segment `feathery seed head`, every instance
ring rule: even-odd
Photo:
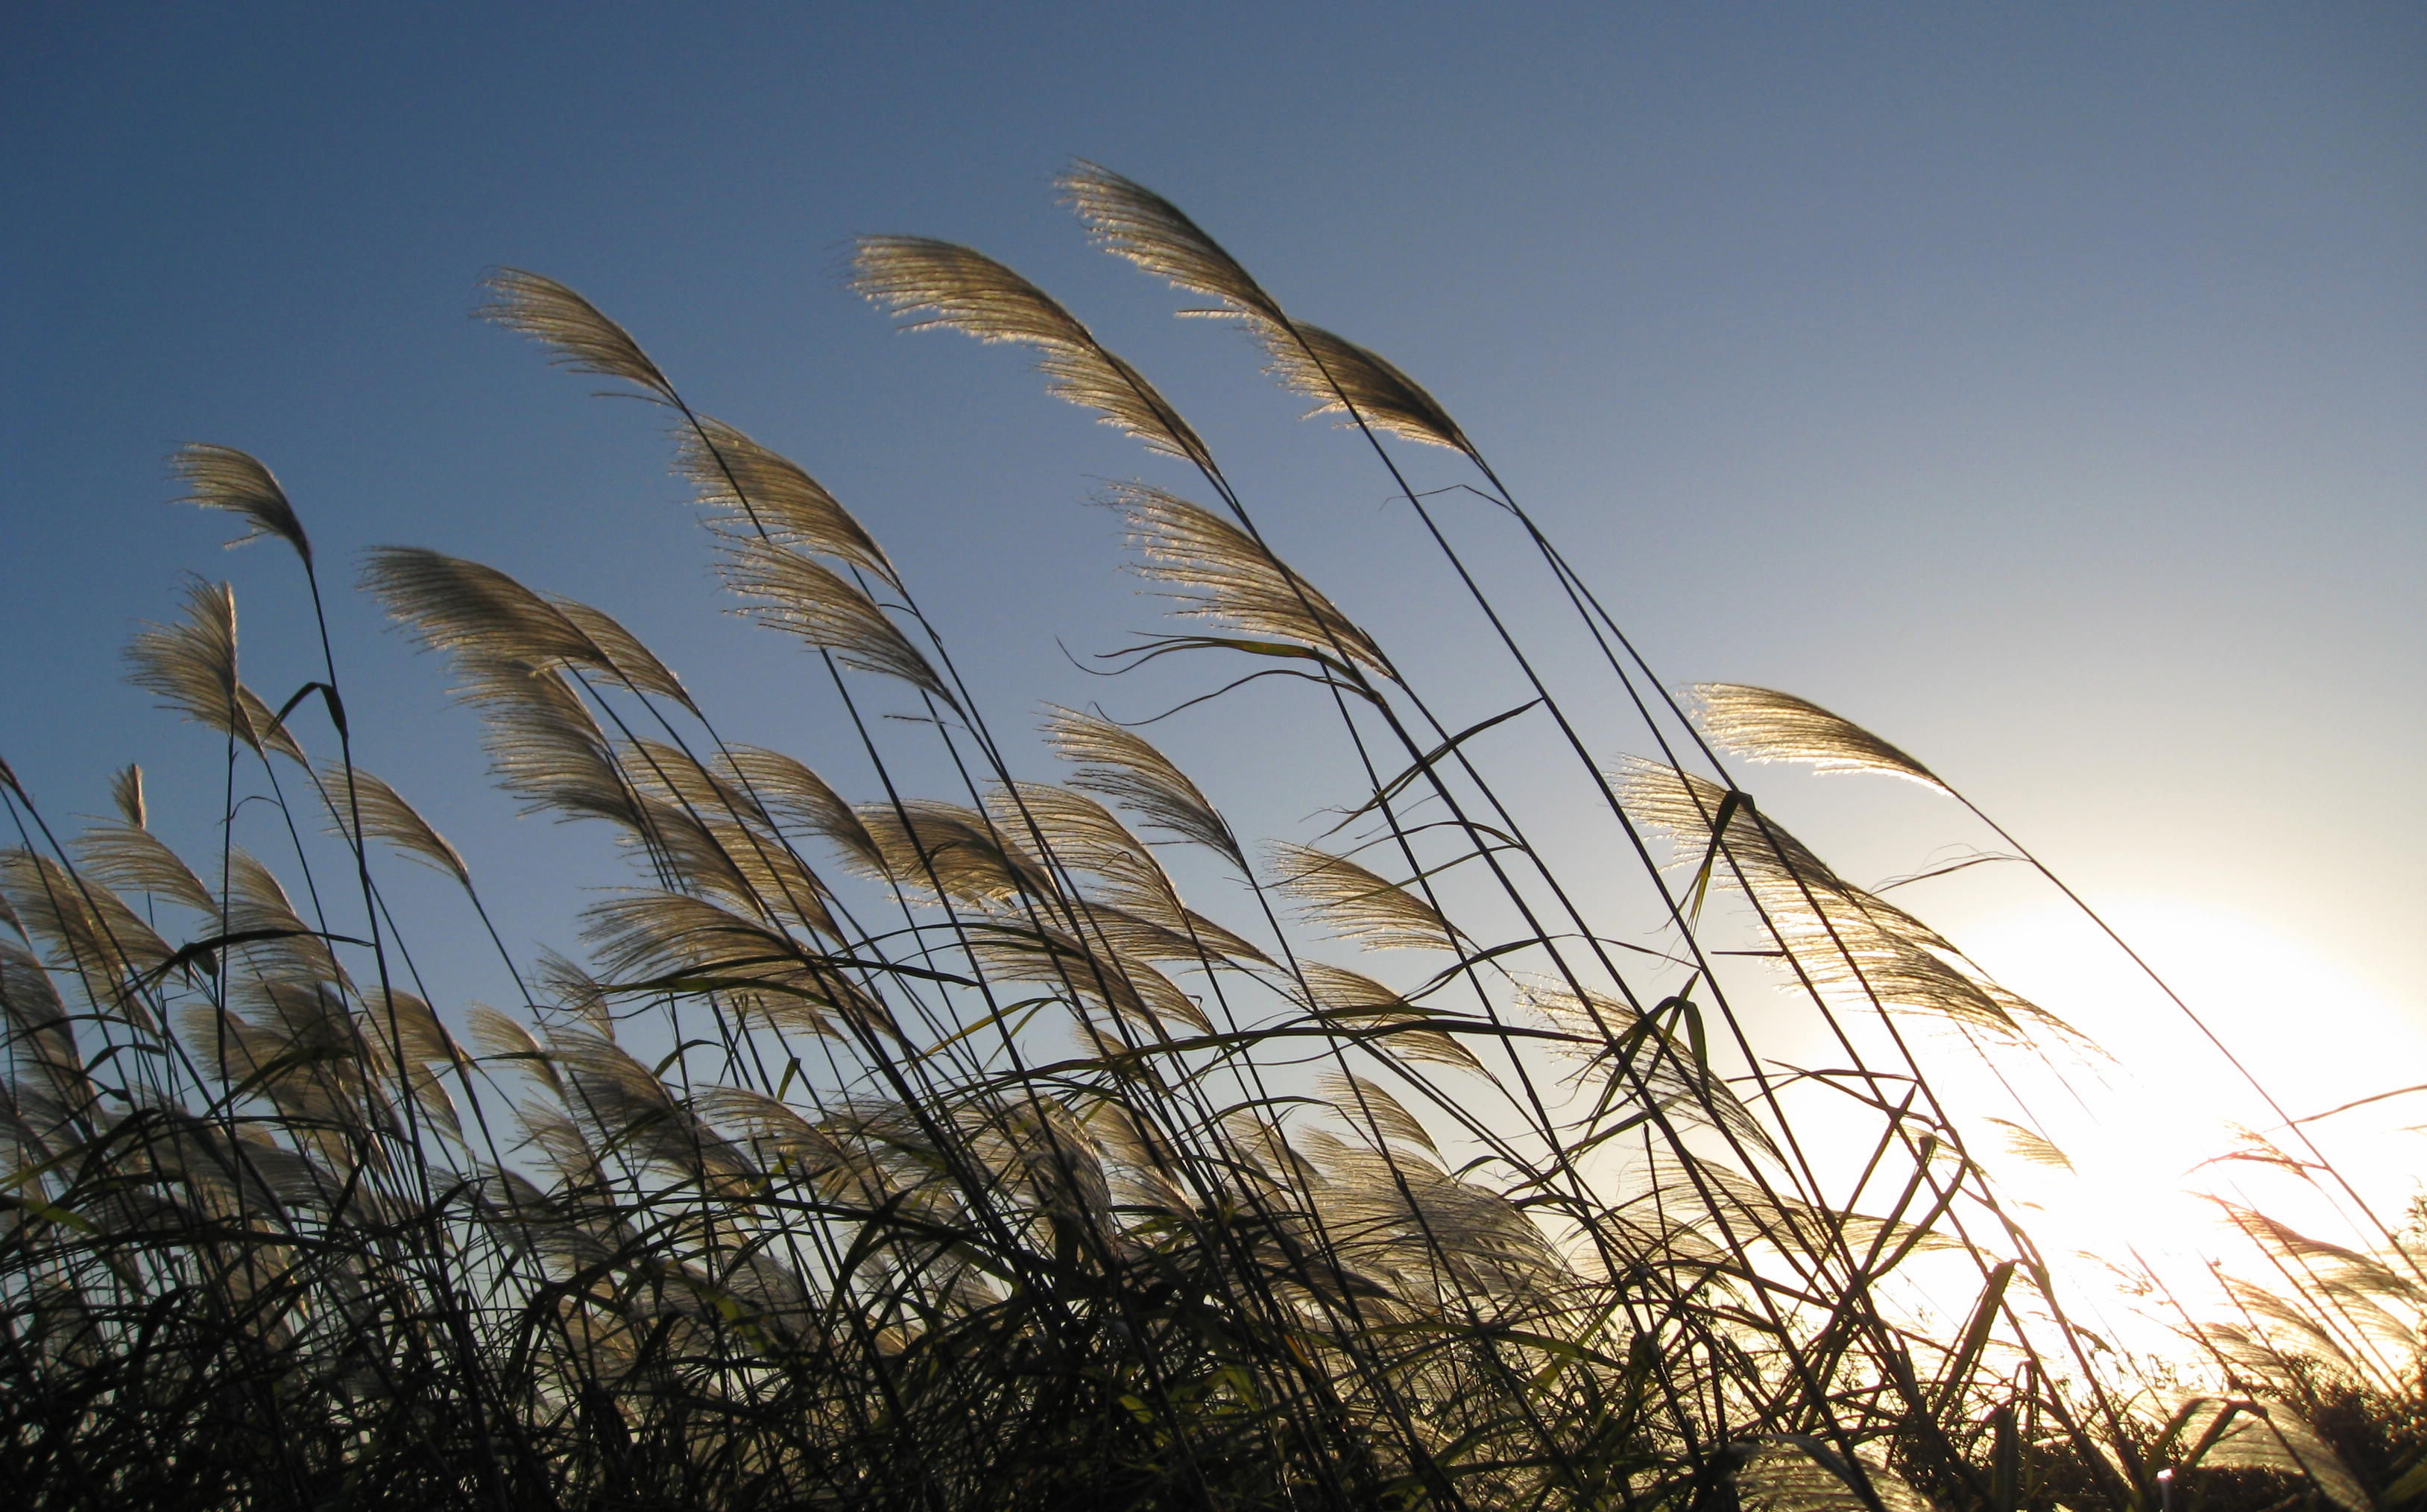
[[[314,559],[308,537],[282,488],[269,469],[254,457],[231,447],[196,443],[182,447],[171,457],[171,471],[187,488],[178,501],[235,514],[249,523],[249,532],[226,544],[233,547],[268,535],[287,541],[308,567]]]

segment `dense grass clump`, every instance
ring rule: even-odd
[[[0,1236],[0,1425],[17,1497],[41,1506],[1779,1508],[1779,1512],[2396,1505],[2427,1487],[2416,1240],[2335,1245],[2238,1213],[2276,1271],[2217,1323],[2186,1317],[2176,1375],[2104,1349],[1975,1152],[1992,1121],[1946,1101],[1949,1060],[2061,1087],[2086,1036],[1995,982],[1916,915],[1847,880],[1767,817],[1722,756],[1895,776],[1964,801],[1917,758],[1800,698],[1730,684],[1674,697],[1439,402],[1374,351],[1296,319],[1176,207],[1083,163],[1065,187],[1099,241],[1246,327],[1282,382],[1360,434],[1506,656],[1515,697],[1489,718],[1456,723],[1378,641],[1276,552],[1210,447],[1148,382],[1043,291],[968,248],[900,236],[862,244],[856,287],[908,321],[1030,348],[1052,389],[1139,440],[1171,476],[1104,495],[1182,623],[1113,659],[1202,662],[1208,691],[1284,675],[1306,700],[1308,763],[1343,758],[1328,833],[1251,845],[1203,787],[1132,726],[1058,707],[1042,723],[1063,780],[995,728],[877,539],[801,467],[699,412],[620,326],[549,279],[497,273],[485,315],[660,406],[727,583],[756,620],[808,647],[812,687],[866,757],[833,780],[780,752],[729,742],[672,672],[609,614],[432,550],[383,547],[363,564],[362,588],[449,667],[506,789],[529,809],[611,826],[632,870],[586,912],[586,959],[528,953],[486,931],[523,999],[513,1011],[429,1000],[415,960],[471,951],[463,931],[395,918],[380,876],[400,855],[479,890],[462,857],[354,752],[334,660],[279,708],[240,678],[233,593],[204,582],[130,650],[134,681],[222,738],[227,804],[211,854],[178,855],[150,827],[138,772],[120,774],[115,818],[66,836],[0,767],[19,845],[1,858],[8,1180]],[[1427,448],[1466,471],[1460,501],[1531,551],[1572,642],[1529,644],[1403,464]],[[310,536],[269,470],[238,451],[194,447],[177,460],[191,497],[290,545],[319,605]],[[1742,1003],[1783,988],[1834,1048],[1823,1066],[1783,1065]],[[1556,809],[1494,769],[1499,731],[1570,764]],[[1582,868],[1539,842],[1547,812],[1598,842]]]

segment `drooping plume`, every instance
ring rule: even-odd
[[[1448,1016],[1432,1013],[1411,1002],[1395,990],[1362,973],[1328,964],[1302,960],[1297,967],[1305,990],[1304,1005],[1323,1023],[1357,1036],[1367,1049],[1403,1061],[1430,1063],[1475,1072],[1482,1071],[1480,1061],[1442,1025],[1463,1022]]]
[[[1809,762],[1820,772],[1881,772],[1903,777],[1946,792],[1946,785],[1917,760],[1873,734],[1814,704],[1791,694],[1753,686],[1714,682],[1694,685],[1692,691],[1700,703],[1693,715],[1698,727],[1716,747],[1751,760]]]
[[[757,622],[790,632],[854,668],[898,677],[956,709],[958,705],[927,658],[909,641],[867,593],[825,566],[798,552],[761,538],[725,533],[720,538],[720,573],[728,588],[753,602],[745,612]]]
[[[1232,256],[1168,200],[1116,173],[1082,159],[1061,177],[1059,185],[1099,245],[1176,285],[1223,301],[1219,310],[1188,312],[1243,318],[1271,358],[1270,371],[1288,388],[1315,401],[1310,415],[1347,413],[1373,428],[1409,439],[1475,454],[1454,419],[1420,384],[1378,354],[1318,327],[1294,321]]]
[[[266,465],[249,454],[230,447],[198,443],[183,446],[171,459],[171,471],[187,488],[179,502],[236,514],[252,527],[246,534],[227,544],[232,547],[268,535],[287,541],[308,566],[312,561],[312,549],[307,536],[281,486]]]
[[[603,817],[638,835],[646,835],[646,821],[587,705],[559,672],[478,652],[461,652],[457,657],[458,698],[481,711],[484,724],[483,740],[502,786],[527,801],[526,812],[551,807],[564,817]]]
[[[779,826],[790,826],[819,836],[843,848],[854,865],[868,872],[882,870],[883,856],[856,812],[816,772],[788,755],[761,748],[743,746],[731,749],[725,765],[730,777]]]
[[[2278,1471],[2308,1479],[2327,1500],[2346,1512],[2365,1512],[2375,1504],[2359,1479],[2307,1421],[2287,1405],[2209,1398],[2193,1406],[2178,1436],[2182,1443],[2208,1445],[2198,1463],[2211,1466]]]
[[[1869,1462],[1855,1470],[1833,1454],[1790,1444],[1777,1444],[1760,1449],[1749,1457],[1735,1478],[1739,1500],[1749,1512],[1931,1512],[1931,1504],[1899,1476]],[[1867,1496],[1850,1484],[1858,1474],[1868,1488]]]
[[[75,842],[76,856],[85,872],[115,890],[147,893],[207,916],[216,912],[217,903],[205,886],[177,854],[147,830],[133,824],[99,824],[86,831]]]
[[[703,416],[676,431],[677,471],[692,484],[700,504],[764,530],[781,545],[848,562],[898,588],[901,582],[878,544],[823,486],[795,463],[725,423]]]
[[[1053,394],[1099,413],[1103,422],[1123,430],[1158,453],[1211,467],[1210,453],[1181,417],[1134,368],[1101,346],[1087,329],[1049,296],[1007,268],[968,248],[922,237],[873,236],[860,241],[853,287],[894,314],[913,317],[903,329],[944,328],[960,331],[982,341],[1017,343],[1034,349]]]
[[[1055,707],[1044,728],[1056,754],[1076,767],[1070,785],[1113,798],[1140,814],[1148,826],[1206,847],[1246,870],[1244,853],[1235,836],[1193,781],[1154,745],[1129,730],[1103,719]]]
[[[361,583],[427,647],[519,661],[538,669],[569,666],[599,674],[640,691],[672,698],[688,708],[693,707],[678,678],[627,629],[603,611],[566,597],[540,594],[497,568],[419,547],[381,546],[366,553]]]
[[[1447,447],[1473,456],[1474,448],[1450,415],[1420,384],[1379,354],[1321,328],[1298,322],[1287,335],[1263,333],[1271,371],[1285,386],[1313,401],[1308,416],[1340,413],[1363,420],[1367,426],[1411,440]]]
[[[1102,500],[1123,517],[1131,543],[1144,558],[1137,570],[1148,577],[1179,586],[1180,614],[1216,619],[1246,632],[1295,642],[1390,676],[1393,674],[1376,643],[1326,597],[1251,536],[1197,505],[1145,484],[1124,483],[1108,488]]]
[[[484,276],[481,286],[488,299],[475,309],[474,316],[528,335],[549,350],[551,365],[632,382],[660,401],[679,407],[679,400],[669,381],[627,331],[569,287],[538,274],[502,267]]]
[[[1931,1016],[2028,1043],[2031,1030],[2048,1030],[2085,1049],[2090,1043],[2060,1018],[1996,983],[1923,920],[1840,877],[1788,832],[1743,804],[1731,805],[1719,787],[1653,761],[1630,757],[1613,775],[1613,791],[1635,821],[1677,838],[1681,859],[1713,856],[1713,878],[1745,890],[1803,983],[1840,1007]],[[1725,811],[1728,827],[1715,848],[1711,826]]]
[[[1438,1156],[1439,1152],[1427,1129],[1382,1086],[1365,1078],[1337,1071],[1326,1072],[1318,1083],[1318,1089],[1346,1121],[1361,1130],[1369,1128],[1385,1137],[1406,1141]]]
[[[1079,790],[1045,784],[1024,783],[989,791],[985,805],[1002,832],[1043,842],[1043,854],[1065,871],[1090,875],[1083,901],[1069,904],[1086,921],[1083,933],[1138,959],[1209,962],[1226,958],[1264,961],[1263,952],[1250,942],[1184,905],[1167,873],[1145,844],[1105,805]]]
[[[384,841],[409,856],[453,876],[458,882],[469,886],[468,869],[456,850],[389,784],[365,770],[324,762],[319,770],[320,789],[326,798],[334,834],[350,835],[357,809],[365,835]]]
[[[855,813],[880,860],[872,873],[904,887],[936,891],[952,900],[981,908],[1005,906],[1021,894],[1045,902],[1060,895],[1050,873],[979,810],[939,800],[915,799],[860,805]]]
[[[1132,180],[1084,159],[1079,159],[1056,181],[1066,199],[1087,226],[1091,238],[1100,247],[1179,286],[1220,300],[1235,314],[1254,317],[1279,327],[1289,323],[1280,307],[1233,257],[1174,203]]]
[[[1371,949],[1456,949],[1458,934],[1435,908],[1404,887],[1346,858],[1292,842],[1274,842],[1269,846],[1278,887],[1296,900],[1310,918],[1338,936],[1359,940]]]

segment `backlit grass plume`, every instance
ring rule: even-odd
[[[1202,684],[1174,715],[1222,708],[1230,689],[1279,675],[1269,731],[1306,803],[1236,807],[1245,777],[1101,711],[1048,707],[1040,740],[989,723],[1006,695],[972,684],[908,574],[809,470],[693,406],[622,325],[552,280],[514,269],[484,281],[483,317],[660,404],[707,546],[744,617],[792,643],[782,689],[851,737],[823,769],[731,735],[686,682],[609,611],[432,547],[383,546],[361,563],[361,589],[418,649],[442,661],[497,784],[524,811],[600,829],[619,870],[549,879],[580,918],[578,959],[510,939],[492,924],[475,843],[458,848],[358,756],[383,711],[349,709],[325,628],[317,675],[275,707],[241,677],[233,590],[199,580],[128,651],[129,679],[205,736],[214,813],[160,815],[131,765],[106,779],[111,817],[65,830],[0,764],[0,1436],[14,1501],[45,1506],[1625,1509],[1629,1512],[2388,1512],[2427,1492],[2427,1275],[2416,1228],[2382,1221],[2331,1242],[2238,1205],[2223,1211],[2255,1269],[2189,1301],[2168,1293],[2176,1354],[2163,1360],[2109,1345],[2015,1173],[2079,1174],[2043,1117],[2107,1070],[2079,1029],[1997,983],[1920,911],[1848,879],[1773,820],[1721,755],[1900,775],[1955,796],[1920,760],[1802,699],[1705,683],[1690,718],[1447,411],[1367,349],[1296,321],[1187,215],[1150,189],[1082,163],[1064,192],[1107,249],[1248,324],[1283,383],[1360,431],[1449,571],[1444,619],[1473,610],[1477,653],[1443,680],[1420,655],[1393,654],[1265,533],[1287,515],[1246,496],[1210,445],[1062,303],[982,253],[917,236],[861,243],[853,286],[912,327],[1029,349],[1051,389],[1143,443],[1145,464],[1183,476],[1099,488],[1178,621],[1107,657]],[[289,542],[321,609],[300,506],[258,460],[220,446],[180,451],[173,467],[191,499]],[[1500,609],[1515,583],[1459,543],[1495,528],[1567,628],[1521,636]],[[2230,1157],[2357,1202],[2292,1120]],[[1442,528],[1445,495],[1409,482],[1410,466],[1457,468],[1481,520]],[[1237,812],[1300,811],[1306,833],[1256,834]]]

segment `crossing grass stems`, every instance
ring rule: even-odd
[[[585,916],[585,960],[519,951],[489,923],[473,870],[396,788],[359,764],[322,616],[319,676],[277,708],[242,679],[233,592],[202,579],[127,651],[132,682],[218,737],[223,802],[213,854],[182,856],[155,835],[137,768],[111,779],[114,815],[70,834],[0,765],[15,845],[0,858],[0,993],[8,1042],[0,1244],[0,1426],[16,1491],[31,1506],[1753,1508],[1760,1512],[2398,1506],[2427,1488],[2419,1240],[2367,1208],[2312,1147],[2275,1153],[2353,1211],[2372,1241],[2337,1245],[2236,1211],[2272,1274],[2232,1283],[2229,1317],[2181,1316],[2182,1371],[2100,1352],[1986,1160],[1990,1126],[1943,1100],[1946,1058],[2064,1074],[2096,1050],[2080,1030],[1997,984],[1920,917],[1849,882],[1770,819],[1724,757],[1905,779],[1969,805],[1916,757],[1799,697],[1734,684],[1671,691],[1442,404],[1375,351],[1295,317],[1190,218],[1141,185],[1081,162],[1062,187],[1096,242],[1247,329],[1278,380],[1367,447],[1509,667],[1520,704],[1453,729],[1469,690],[1425,687],[1277,548],[1211,448],[1149,382],[1043,290],[971,249],[897,236],[860,244],[854,285],[905,324],[1027,349],[1052,390],[1140,442],[1165,476],[1102,496],[1176,619],[1112,660],[1198,662],[1212,691],[1280,676],[1308,706],[1305,762],[1334,762],[1331,832],[1253,843],[1147,734],[1092,711],[1047,708],[1039,740],[999,730],[877,537],[798,464],[697,410],[629,333],[569,288],[530,272],[494,272],[481,314],[658,408],[725,579],[752,620],[806,646],[809,679],[861,758],[834,781],[781,752],[729,741],[673,672],[608,612],[426,548],[370,552],[360,587],[449,667],[504,789],[530,812],[605,824],[631,869]],[[173,460],[187,496],[293,552],[317,617],[321,591],[303,519],[267,465],[231,447],[189,446]],[[1491,734],[1506,725],[1569,765],[1594,866],[1554,860]],[[1471,509],[1540,563],[1565,630],[1518,630],[1449,509]],[[1783,1066],[1746,999],[1784,992],[1836,1049],[1829,1067]],[[421,972],[480,940],[522,1001],[439,1004]],[[382,877],[398,859],[432,867],[464,892],[470,923],[397,917]],[[1636,720],[1632,751],[1601,742],[1579,699]],[[1447,456],[1464,493],[1419,492],[1406,469]],[[2001,1127],[2061,1162],[2022,1106]],[[1942,1305],[1927,1312],[1900,1279],[1927,1264]],[[1597,901],[1624,896],[1649,931],[1623,932]]]

